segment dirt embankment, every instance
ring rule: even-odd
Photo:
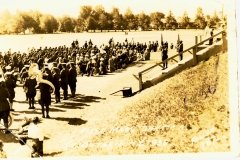
[[[213,56],[208,61],[202,62],[195,67],[188,69],[169,79],[136,95],[127,101],[126,105],[120,109],[117,114],[114,114],[114,119],[109,112],[109,118],[105,121],[98,121],[93,127],[80,130],[83,134],[88,134],[93,135],[71,147],[67,152],[58,155],[60,156],[73,155],[73,156],[84,155],[103,155],[142,154],[179,153],[214,152],[223,152],[230,151],[230,135],[228,92],[228,55],[225,53],[218,56]]]

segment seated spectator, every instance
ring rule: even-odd
[[[28,132],[28,137],[32,139],[33,144],[32,148],[33,148],[32,156],[35,157],[39,157],[43,156],[43,142],[44,138],[42,129],[38,126],[39,119],[38,117],[34,117],[32,121],[33,123],[30,127],[29,125]]]

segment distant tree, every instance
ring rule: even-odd
[[[22,19],[21,23],[22,22],[21,26],[22,24],[22,28],[25,35],[25,30],[28,30],[38,27],[39,24],[37,23],[33,17],[30,12],[17,11],[17,12],[19,19]]]
[[[107,17],[103,12],[101,15],[100,13],[98,24],[101,30],[102,32],[102,30],[107,28],[108,26],[108,21]]]
[[[98,22],[100,17],[100,15],[105,14],[105,10],[103,6],[101,5],[97,5],[92,12],[91,16]]]
[[[0,20],[0,25],[2,33],[6,33],[9,34],[11,33],[13,29],[12,28],[13,20],[13,16],[7,9],[2,12],[4,13],[1,13]]]
[[[73,32],[75,27],[75,24],[74,19],[67,15],[65,15],[61,18],[60,19],[59,30],[62,32]]]
[[[166,24],[168,24],[168,27],[166,28],[169,28],[173,26],[173,25],[177,25],[177,22],[171,10],[170,9],[168,16],[166,18]]]
[[[119,12],[119,9],[117,7],[113,7],[111,12],[110,13],[113,25],[113,29],[115,29],[116,30],[121,28],[123,20],[122,22],[122,16]]]
[[[166,17],[165,16],[163,13],[159,12],[152,12],[154,13],[150,13],[150,23],[153,24],[153,25],[156,29],[164,27],[163,26],[163,22],[160,20]]]
[[[210,24],[211,26],[215,26],[220,20],[220,19],[217,14],[216,10],[215,10],[213,15],[210,19]]]
[[[95,19],[91,16],[87,19],[87,29],[90,30],[96,30],[98,25]]]
[[[80,8],[80,12],[79,16],[84,20],[87,20],[92,13],[93,9],[92,11],[92,6],[81,6]]]
[[[125,14],[123,16],[124,21],[126,25],[126,29],[130,29],[128,30],[135,29],[137,27],[136,18],[132,12],[129,6],[126,10]]]
[[[137,18],[138,26],[140,26],[144,29],[148,29],[150,25],[150,17],[143,12],[142,13],[137,15],[138,20]]]
[[[37,11],[34,11],[30,10],[29,15],[30,13],[30,15],[34,20],[32,31],[34,33],[40,33],[41,32],[40,23],[40,18],[42,15],[43,14],[36,10]]]
[[[53,16],[49,14],[43,14],[43,15],[40,19],[40,27],[44,33],[52,33],[58,29],[59,24],[56,18]]]
[[[82,28],[84,30],[88,30],[88,26],[89,22],[88,21],[90,16],[93,15],[93,11],[92,6],[88,5],[84,6],[80,6],[80,10],[77,22],[79,28]]]
[[[205,28],[206,24],[206,22],[203,11],[201,7],[198,7],[197,10],[195,18],[194,23],[196,27],[201,29]]]
[[[189,25],[190,19],[188,16],[188,14],[185,10],[184,13],[182,17],[181,18],[181,23],[180,21],[181,26],[185,28]]]
[[[86,27],[86,21],[84,21],[79,15],[77,19],[76,18],[75,30],[74,28],[75,32],[81,32],[85,30],[87,30]]]

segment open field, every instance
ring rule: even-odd
[[[115,42],[124,42],[126,38],[130,41],[134,38],[134,42],[147,43],[147,44],[151,41],[156,41],[160,42],[161,34],[163,35],[163,40],[168,41],[169,45],[172,43],[175,45],[177,41],[178,34],[179,32],[180,37],[184,44],[184,48],[192,46],[195,42],[195,36],[202,35],[204,30],[177,30],[175,31],[149,31],[135,32],[131,32],[130,31],[128,35],[124,35],[124,32],[115,32],[93,33],[84,33],[50,34],[46,34],[24,35],[0,35],[0,51],[4,52],[9,50],[10,47],[13,53],[19,51],[23,52],[27,52],[28,47],[33,48],[31,47],[39,48],[40,46],[45,47],[45,46],[52,47],[56,47],[66,45],[67,47],[71,45],[72,41],[78,39],[80,45],[82,45],[87,41],[92,40],[93,44],[99,46],[103,44],[108,44],[109,39],[113,37]]]

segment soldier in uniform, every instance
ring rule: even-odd
[[[52,82],[52,74],[49,68],[47,62],[46,64],[45,62],[44,67],[42,71],[44,73],[48,74],[47,79],[48,81]]]
[[[162,61],[166,60],[167,58],[168,60],[168,49],[166,43],[163,47],[162,52]],[[162,65],[166,68],[168,68],[168,62],[166,62]]]
[[[7,72],[13,72],[11,70],[11,66],[7,66],[5,67],[6,71]],[[16,78],[12,73],[10,76],[10,77],[13,81],[14,79],[15,84],[17,80]]]
[[[93,76],[93,70],[94,64],[92,63],[93,59],[94,58],[90,58],[89,62],[87,63],[86,72],[87,70],[87,75],[90,76],[90,75]]]
[[[77,71],[76,70],[75,63],[73,62],[70,63],[69,78],[69,85],[71,92],[71,97],[75,97],[76,88],[77,76]]]
[[[53,81],[52,82],[55,88],[55,103],[61,102],[60,101],[60,85],[61,87],[60,80],[60,71],[55,65],[52,70],[53,77]]]
[[[43,83],[39,83],[40,95],[41,93],[40,103],[42,110],[42,117],[45,118],[45,108],[43,107],[46,107],[46,118],[50,118],[49,113],[49,107],[51,104],[51,98],[52,88],[47,84]],[[48,75],[45,73],[43,73],[43,79],[47,80],[48,79]]]
[[[183,45],[182,41],[180,41],[177,48],[178,49],[178,53],[181,53],[183,50]],[[180,61],[183,59],[183,54],[181,54],[179,55]]]
[[[6,87],[9,93],[10,97],[9,99],[10,103],[10,111],[14,111],[13,106],[13,100],[15,97],[15,93],[14,88],[16,87],[16,83],[11,78],[12,73],[10,72],[6,72],[5,76],[6,74],[6,79],[5,81]]]
[[[62,68],[63,68],[60,73],[60,77],[61,87],[63,90],[63,96],[64,96],[63,100],[67,100],[68,96],[67,98],[68,94],[68,81],[69,71],[67,69],[66,63],[62,63]]]

